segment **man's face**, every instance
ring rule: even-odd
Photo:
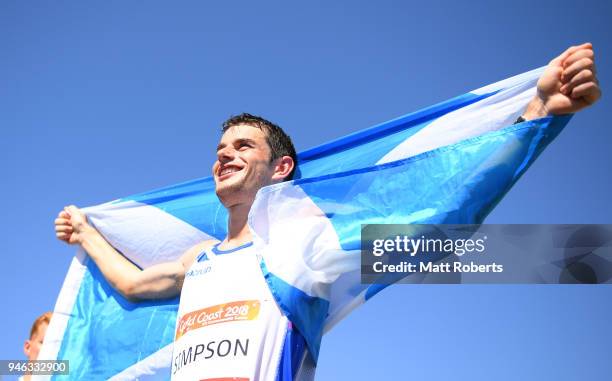
[[[223,135],[217,149],[217,159],[213,166],[213,174],[216,186],[217,196],[226,207],[230,207],[238,203],[253,201],[256,193],[262,187],[273,183],[274,165],[270,163],[271,152],[266,140],[266,136],[264,131],[256,127],[245,125],[239,125],[230,128]]]
[[[25,342],[24,348],[24,352],[27,357],[29,361],[36,360],[38,357],[39,351],[42,345],[46,332],[48,325],[47,323],[41,323],[38,327],[31,338]]]

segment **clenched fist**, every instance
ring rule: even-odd
[[[64,208],[58,215],[54,222],[55,226],[56,237],[65,242],[71,244],[76,244],[81,243],[81,234],[91,227],[88,223],[84,214],[75,206],[71,205]]]
[[[596,75],[595,59],[592,45],[588,42],[579,46],[573,46],[551,61],[538,81],[537,86],[537,95],[529,105],[524,115],[525,119],[532,119],[549,115],[557,115],[574,113],[596,102],[601,96],[601,91]]]

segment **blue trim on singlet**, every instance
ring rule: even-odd
[[[218,246],[222,243],[220,242],[213,246],[212,250],[214,254],[218,255],[227,254],[243,249],[244,249],[253,245],[253,242],[251,241],[234,248],[226,250],[219,249]]]
[[[208,259],[208,255],[207,257],[206,251],[203,251],[197,258],[197,262],[201,262],[209,260]]]
[[[293,381],[298,370],[306,349],[307,348],[305,339],[297,330],[293,328],[293,324],[289,322],[284,342],[278,370],[275,380],[278,381]]]
[[[212,249],[213,253],[217,255],[221,255],[230,253],[249,247],[253,245],[253,242],[248,242],[242,245],[232,249],[224,250],[219,249],[218,246],[222,243],[220,242],[215,245],[214,245]],[[206,249],[197,256],[196,261],[199,262],[207,261],[208,257],[206,253]]]

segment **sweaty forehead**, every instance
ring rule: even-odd
[[[264,131],[260,128],[248,125],[238,125],[231,127],[223,133],[220,141],[220,145],[230,144],[233,142],[241,140],[251,140],[257,143],[262,144],[266,144],[266,136]]]

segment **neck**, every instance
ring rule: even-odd
[[[251,204],[239,204],[228,208],[229,217],[228,228],[228,234],[222,245],[227,248],[231,248],[239,246],[252,240],[252,236],[247,224],[248,218],[248,214],[250,210]]]

